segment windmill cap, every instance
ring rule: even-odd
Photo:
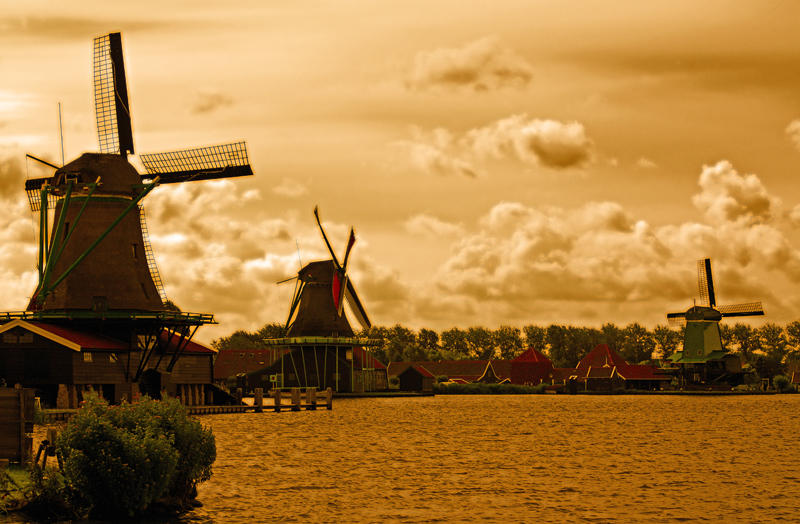
[[[117,154],[86,153],[58,169],[54,175],[53,182],[55,187],[64,187],[69,179],[76,180],[78,184],[89,184],[95,182],[99,176],[101,185],[99,191],[103,193],[113,193],[132,194],[134,186],[142,183],[140,175],[125,157]]]
[[[686,320],[707,321],[718,321],[722,319],[722,314],[714,308],[702,306],[694,306],[686,311],[685,316]]]

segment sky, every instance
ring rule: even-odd
[[[57,106],[61,102],[65,161],[98,149],[92,90],[92,38],[121,30],[136,152],[148,153],[246,140],[254,177],[158,187],[145,201],[151,240],[168,296],[185,311],[214,312],[219,323],[197,332],[200,341],[286,319],[294,286],[275,282],[296,274],[301,263],[329,258],[312,213],[317,204],[330,240],[341,259],[351,225],[357,233],[348,271],[374,324],[434,328],[560,323],[598,327],[606,322],[659,325],[667,312],[686,310],[698,297],[695,260],[711,257],[719,304],[762,300],[767,316],[751,322],[788,322],[800,318],[800,186],[795,179],[800,163],[800,3],[789,1],[499,1],[488,3],[445,1],[320,2],[216,1],[64,2],[0,2],[0,309],[23,310],[36,284],[36,228],[23,191],[24,178],[49,174],[23,156],[27,153],[61,163]]]

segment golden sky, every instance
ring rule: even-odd
[[[311,212],[317,203],[335,249],[343,254],[350,224],[358,234],[349,272],[374,323],[441,329],[456,326],[541,323],[664,323],[666,311],[686,309],[697,295],[695,259],[712,257],[719,304],[762,300],[770,322],[788,322],[800,312],[800,186],[794,177],[800,162],[800,5],[794,1],[416,2],[139,1],[123,8],[112,2],[0,2],[0,286],[0,308],[23,309],[35,286],[35,230],[22,187],[24,177],[44,174],[23,161],[26,152],[60,162],[57,103],[62,102],[66,161],[98,148],[92,98],[92,38],[113,31],[122,31],[136,150],[145,153],[246,139],[255,177],[219,182],[200,182],[159,188],[145,200],[152,241],[168,295],[184,310],[215,313],[221,324],[198,333],[200,340],[285,319],[293,286],[274,283],[298,271],[298,246],[303,263],[328,256]]]

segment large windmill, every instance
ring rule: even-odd
[[[277,378],[277,387],[333,387],[337,391],[362,391],[386,388],[386,369],[364,348],[381,343],[376,340],[355,336],[344,307],[345,301],[362,329],[367,330],[372,326],[364,307],[347,272],[347,266],[355,240],[355,231],[351,228],[344,256],[341,263],[335,253],[320,221],[318,208],[314,208],[314,216],[332,259],[310,262],[301,268],[297,275],[280,283],[295,280],[296,284],[286,324],[286,338],[267,340],[267,344],[284,348],[288,350],[281,360],[267,369],[270,375]],[[266,370],[254,374],[265,375]]]
[[[56,170],[52,176],[26,180],[25,187],[31,208],[39,217],[38,283],[25,312],[4,315],[7,319],[42,322],[122,340],[137,355],[128,354],[124,381],[136,382],[151,365],[150,356],[157,355],[156,370],[164,361],[166,372],[171,372],[199,326],[215,322],[212,314],[177,313],[168,307],[148,238],[142,201],[157,185],[252,175],[244,142],[161,153],[138,155],[146,171],[140,174],[128,161],[127,155],[135,153],[120,32],[94,38],[93,50],[95,107],[100,153],[86,153],[60,167],[30,156]]]
[[[741,371],[738,358],[728,353],[721,340],[719,326],[719,322],[726,317],[764,316],[761,302],[754,302],[731,305],[717,305],[711,268],[711,260],[707,258],[697,261],[698,285],[702,305],[694,305],[684,312],[667,313],[667,319],[674,324],[685,324],[685,330],[683,350],[675,353],[671,358],[673,362],[685,368],[685,377],[692,382],[711,382],[720,380],[726,376],[733,376]]]

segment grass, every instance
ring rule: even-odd
[[[0,512],[4,513],[18,509],[27,502],[32,488],[32,481],[29,472],[26,468],[19,466],[10,466],[0,471]]]

